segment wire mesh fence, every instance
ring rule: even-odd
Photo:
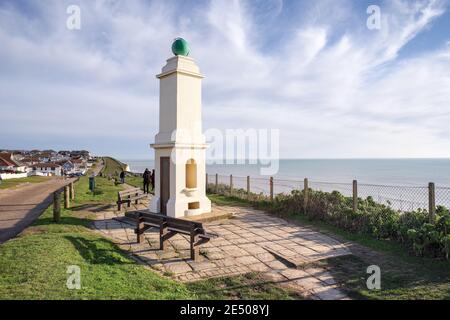
[[[357,198],[365,199],[370,198],[377,203],[386,205],[393,209],[401,211],[413,211],[419,209],[429,210],[431,207],[442,206],[450,208],[450,187],[441,187],[432,185],[432,191],[430,192],[431,186],[416,186],[386,185],[368,184],[349,182],[350,183],[317,181],[307,179],[307,185],[310,190],[326,192],[330,193],[336,191],[347,197],[352,197],[356,194]],[[209,192],[248,198],[263,198],[270,199],[280,194],[289,194],[294,190],[304,190],[305,186],[305,180],[298,180],[280,179],[268,177],[251,177],[227,175],[209,174],[207,183]]]

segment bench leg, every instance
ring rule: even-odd
[[[198,259],[199,255],[199,247],[195,245],[198,239],[198,236],[193,234],[191,234],[190,239],[190,253],[191,259],[195,261]]]
[[[137,243],[140,243],[144,241],[144,224],[141,218],[140,217],[137,223]]]
[[[118,211],[121,211],[121,204],[120,199],[117,204],[118,206]]]
[[[165,250],[165,241],[166,241],[164,237],[164,236],[167,232],[167,227],[163,226],[160,226],[160,250]]]

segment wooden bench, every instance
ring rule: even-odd
[[[144,240],[144,232],[150,228],[154,227],[159,229],[160,245],[160,250],[164,250],[166,241],[168,240],[178,233],[190,236],[190,258],[195,261],[198,257],[199,253],[199,246],[218,236],[217,234],[207,233],[202,224],[202,223],[170,217],[158,214],[150,213],[147,211],[134,211],[125,213],[126,217],[135,221],[137,226],[135,232],[137,235],[137,242],[140,243]]]
[[[136,205],[140,199],[147,198],[147,195],[139,188],[134,188],[125,190],[118,192],[118,201],[117,199],[118,210],[120,211],[123,203],[127,203],[127,207],[131,207],[131,202],[134,201]]]

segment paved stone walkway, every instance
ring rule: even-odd
[[[319,268],[310,263],[316,260],[350,254],[349,250],[346,246],[327,236],[315,231],[289,223],[282,219],[251,208],[219,206],[213,205],[213,211],[227,211],[233,214],[232,218],[203,224],[208,231],[216,233],[220,236],[201,246],[199,259],[195,262],[189,259],[189,241],[187,236],[177,235],[170,239],[166,251],[159,251],[159,230],[149,229],[145,234],[146,241],[137,245],[133,226],[121,220],[124,212],[117,212],[113,207],[109,210],[98,213],[94,226],[99,232],[115,241],[121,248],[127,251],[159,273],[184,282],[194,281],[214,277],[223,277],[255,272],[261,272],[266,279],[295,289],[306,297],[314,299],[348,299],[339,289],[331,274],[325,269]],[[147,209],[148,202],[130,209]]]

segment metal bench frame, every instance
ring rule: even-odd
[[[135,232],[137,236],[137,243],[140,243],[144,241],[144,232],[150,228],[159,228],[160,250],[164,250],[167,239],[168,240],[178,233],[190,236],[190,256],[193,261],[197,260],[199,256],[199,245],[206,243],[212,238],[218,237],[217,235],[212,233],[207,233],[203,227],[202,223],[198,222],[175,218],[158,214],[150,213],[147,211],[134,211],[125,213],[125,217],[135,220],[136,224]]]

